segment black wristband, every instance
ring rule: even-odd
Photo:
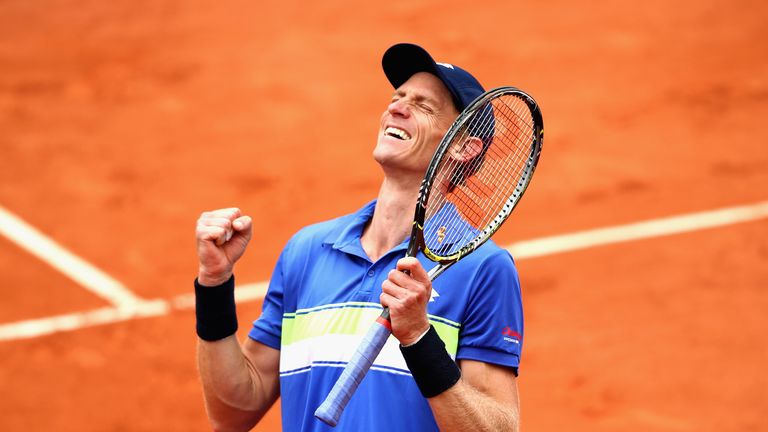
[[[428,331],[416,344],[405,347],[401,346],[400,349],[407,365],[423,396],[429,398],[436,396],[455,385],[460,378],[461,372],[457,365],[446,351],[445,346],[432,325]]]
[[[214,341],[223,339],[237,332],[238,326],[234,294],[234,275],[228,280],[220,285],[212,287],[202,286],[195,278],[196,329],[198,336],[205,341]]]

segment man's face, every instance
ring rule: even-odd
[[[390,103],[382,116],[377,144],[373,154],[374,158],[385,170],[402,171],[415,174],[418,179],[424,174],[437,146],[458,114],[448,90],[439,78],[429,73],[421,72],[414,75],[396,90]]]

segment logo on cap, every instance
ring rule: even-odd
[[[437,62],[435,63],[446,68],[453,69],[454,69],[454,66],[452,64]]]

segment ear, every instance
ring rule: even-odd
[[[456,160],[460,162],[466,162],[474,158],[480,154],[483,148],[483,143],[481,139],[473,136],[468,136],[460,145],[456,145],[451,151],[451,156]]]

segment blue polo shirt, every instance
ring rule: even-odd
[[[375,204],[374,200],[355,213],[304,228],[289,241],[277,262],[264,303],[261,317],[254,322],[248,337],[280,350],[280,376],[283,430],[287,432],[300,431],[437,431],[438,427],[426,399],[421,395],[400,353],[397,340],[391,336],[349,404],[335,429],[314,418],[314,411],[323,401],[365,334],[382,310],[379,300],[382,284],[388,273],[405,254],[407,241],[397,246],[375,262],[371,262],[362,248],[361,237],[364,227],[372,217]],[[433,297],[428,305],[428,317],[454,359],[470,359],[517,368],[519,364],[523,331],[523,317],[518,276],[510,254],[489,241],[446,271],[433,282]],[[436,265],[420,254],[418,258],[427,270]]]

